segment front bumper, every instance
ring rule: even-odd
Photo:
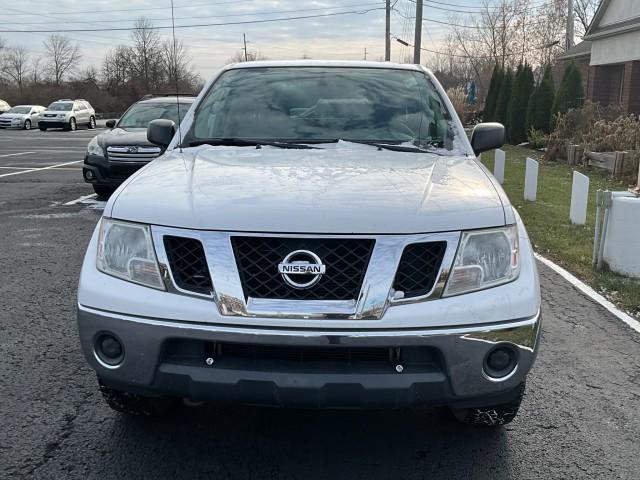
[[[24,126],[24,121],[15,121],[11,120],[11,121],[4,120],[4,121],[0,119],[0,128],[5,129],[22,129]]]
[[[65,119],[54,120],[42,119],[38,122],[38,127],[51,128],[67,128],[69,125],[69,121]]]
[[[78,322],[82,348],[89,363],[106,385],[133,393],[174,395],[199,400],[275,406],[342,408],[392,408],[420,405],[484,406],[507,402],[516,396],[519,384],[524,381],[535,360],[540,332],[540,316],[506,322],[450,328],[428,328],[417,330],[328,330],[248,328],[127,316],[79,306]],[[400,351],[428,351],[436,361],[414,364],[401,356],[390,363],[388,370],[358,365],[336,370],[327,363],[316,363],[311,367],[276,361],[238,362],[223,357],[209,366],[204,362],[208,356],[216,356],[205,346],[219,343],[309,348],[315,347],[336,348],[392,347]],[[498,344],[511,346],[517,353],[517,366],[512,373],[500,380],[489,377],[482,368],[488,353]],[[96,338],[105,333],[113,334],[124,346],[124,360],[115,368],[104,364],[95,353]],[[399,374],[393,367],[393,363],[404,364],[404,370]],[[176,356],[175,345],[181,345]]]
[[[147,162],[112,163],[105,157],[86,153],[83,166],[83,177],[85,182],[100,185],[116,188],[124,182],[131,175],[149,163]],[[87,170],[92,172],[92,178],[87,178]]]

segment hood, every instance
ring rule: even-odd
[[[308,150],[290,150],[265,147],[261,149],[205,146],[186,150],[182,154],[175,150],[151,163],[134,176],[118,194],[114,195],[105,212],[114,218],[159,225],[194,229],[263,232],[358,234],[408,234],[491,227],[505,224],[504,208],[496,189],[474,158],[462,156],[439,156],[434,154],[382,151],[369,147],[350,149],[343,148]]]
[[[147,139],[147,128],[114,128],[98,135],[98,144],[104,148],[108,146],[153,146]]]

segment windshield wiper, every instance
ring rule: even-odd
[[[359,144],[370,145],[379,149],[382,150],[382,149],[399,152],[420,153],[438,153],[434,151],[426,149],[416,145],[409,145],[391,142],[387,143],[383,141],[355,140],[351,139],[342,139],[347,142]]]
[[[223,146],[255,147],[258,149],[264,146],[271,146],[286,149],[314,149],[315,147],[305,144],[283,141],[259,140],[251,140],[239,138],[213,138],[209,139],[201,139],[188,142],[188,147],[193,147],[202,145]]]

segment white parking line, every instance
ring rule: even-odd
[[[626,324],[632,329],[640,334],[640,322],[619,309],[611,302],[598,293],[592,288],[561,267],[550,260],[536,253],[536,258],[561,276],[582,293],[606,309],[620,320]]]
[[[0,169],[5,170],[34,170],[35,167],[25,167],[5,166],[0,166]],[[81,168],[74,168],[56,167],[55,170],[58,171],[76,171],[76,172],[81,170]]]
[[[5,154],[0,155],[0,157],[8,157],[25,155],[29,154],[38,153],[36,152],[30,151],[28,152],[21,152],[17,153]]]
[[[73,205],[84,202],[89,199],[91,199],[96,197],[98,196],[94,193],[95,194],[85,195],[87,196],[82,196],[74,200],[64,203],[65,206]]]
[[[0,178],[10,176],[17,175],[45,170],[53,169],[64,166],[73,164],[82,163],[84,160],[80,160],[76,161],[73,161],[45,167],[36,168],[3,174],[0,174]]]

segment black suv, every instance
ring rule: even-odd
[[[109,130],[94,137],[89,143],[83,166],[83,176],[86,182],[91,183],[99,197],[107,197],[128,177],[155,158],[163,154],[163,149],[149,142],[146,133],[149,122],[156,119],[168,119],[174,121],[177,125],[187,112],[195,100],[195,96],[162,95],[147,95],[128,109],[118,121],[111,120],[106,123]]]

